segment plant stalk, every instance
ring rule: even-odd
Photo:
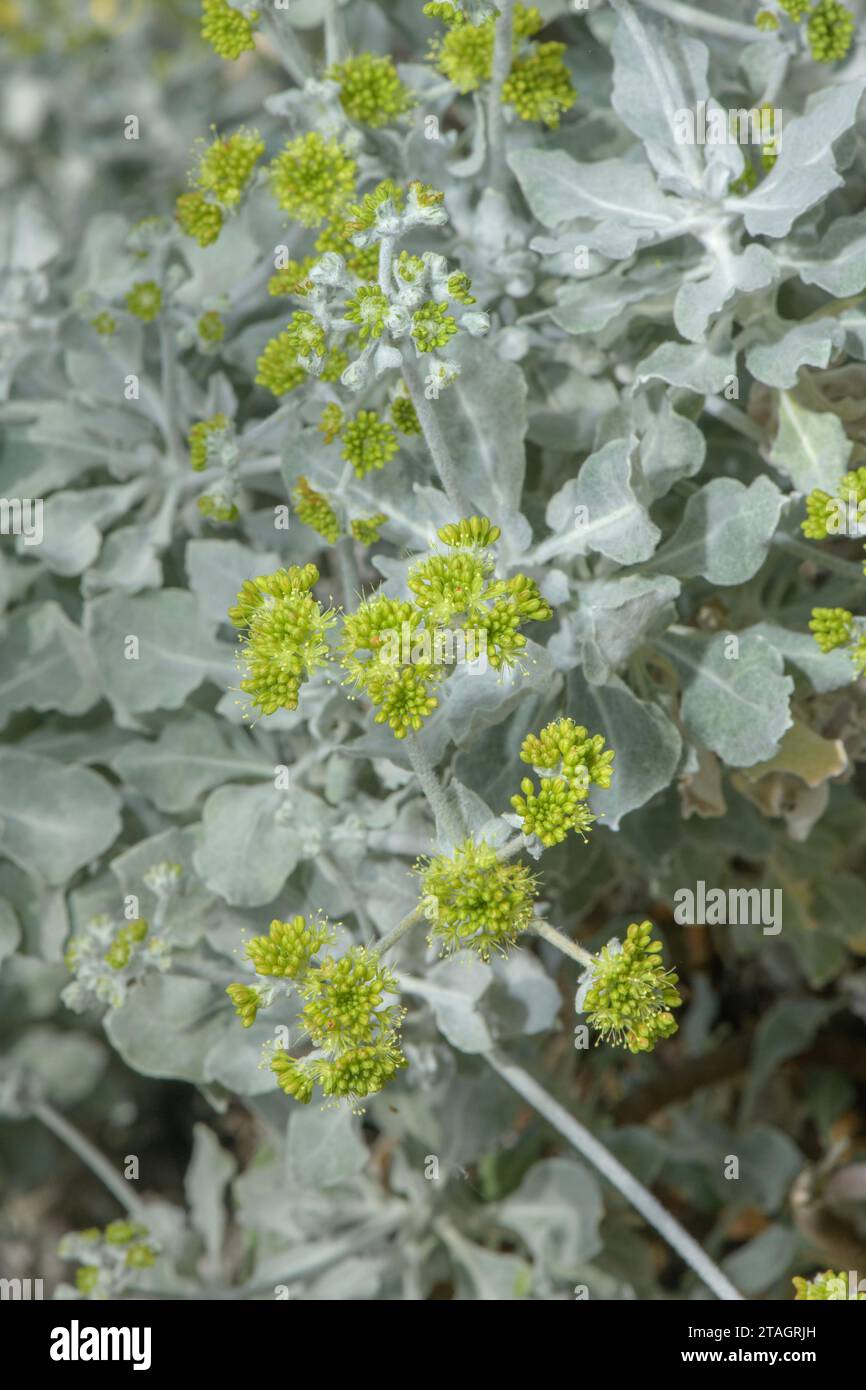
[[[48,1102],[40,1102],[33,1107],[32,1114],[38,1119],[78,1157],[105,1186],[130,1215],[139,1221],[143,1219],[146,1209],[127,1181],[119,1175],[101,1152],[69,1121]]]
[[[498,0],[499,16],[496,21],[491,76],[488,94],[488,108],[489,185],[500,192],[504,186],[506,173],[505,156],[505,128],[502,91],[511,69],[513,58],[514,0]]]

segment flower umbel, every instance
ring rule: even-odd
[[[633,1053],[651,1051],[658,1039],[670,1037],[678,1026],[671,1011],[682,1003],[676,987],[678,976],[664,967],[661,957],[662,943],[652,940],[653,924],[645,920],[642,924],[630,924],[623,944],[615,939],[604,946],[581,981],[575,1004],[577,1013],[586,1013],[589,1023],[599,1034],[599,1039],[626,1047]]]
[[[483,841],[477,844],[470,839],[455,848],[452,855],[440,855],[419,866],[424,913],[431,925],[429,942],[440,944],[443,956],[465,949],[474,951],[486,962],[495,950],[505,955],[521,933],[527,930],[533,918],[536,893],[536,878],[526,866],[500,859],[495,849]]]
[[[336,621],[333,610],[324,610],[309,591],[319,578],[316,566],[308,565],[302,569],[293,566],[245,583],[238,597],[238,604],[228,612],[232,623],[243,629],[241,659],[247,671],[239,686],[263,714],[272,714],[278,709],[296,709],[301,685],[328,659],[327,631]]]

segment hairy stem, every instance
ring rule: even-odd
[[[514,0],[498,0],[499,16],[496,22],[491,77],[488,93],[488,108],[489,182],[492,189],[501,190],[505,182],[505,132],[502,90],[511,70],[513,54],[513,40]]]
[[[166,446],[173,460],[178,467],[182,466],[184,461],[184,450],[180,425],[177,380],[177,346],[173,327],[166,311],[159,318],[159,334],[161,365],[161,391],[164,416],[164,429]]]
[[[426,397],[422,380],[417,363],[413,358],[414,348],[404,345],[402,352],[404,377],[435,467],[443,487],[458,516],[462,517],[470,515],[470,509],[461,489],[457,467],[445,439],[434,407]]]
[[[355,544],[351,536],[344,536],[338,542],[336,548],[336,557],[345,610],[349,613],[354,608],[355,602],[360,596],[362,586],[355,548]]]
[[[43,1102],[33,1106],[32,1114],[38,1119],[77,1156],[106,1187],[129,1214],[140,1221],[145,1216],[145,1208],[127,1180],[121,1177],[101,1152],[69,1121],[49,1103]]]
[[[438,833],[454,846],[466,837],[467,832],[457,807],[452,798],[444,790],[422,741],[416,733],[410,733],[406,741],[409,761],[433,813]]]
[[[342,19],[339,9],[339,0],[326,0],[324,19],[325,60],[326,68],[340,62],[344,52],[344,35]]]
[[[496,1049],[482,1054],[495,1072],[525,1100],[570,1144],[599,1171],[668,1243],[711,1291],[720,1299],[727,1301],[742,1300],[742,1295],[700,1246],[648,1190],[607,1149],[592,1133],[581,1124],[525,1070]]]
[[[408,914],[386,935],[373,945],[373,949],[381,956],[396,944],[424,917],[423,909],[420,903]]]
[[[649,9],[671,19],[676,23],[686,25],[710,34],[732,38],[742,43],[755,43],[760,37],[759,31],[752,26],[711,14],[704,10],[700,10],[676,0],[643,0],[644,5]]]
[[[587,951],[541,918],[535,917],[532,922],[531,927],[533,932],[554,946],[561,952],[585,967],[590,967],[594,962],[594,958],[591,953]]]

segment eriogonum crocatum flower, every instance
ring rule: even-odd
[[[356,172],[356,166],[348,151],[335,140],[326,138],[317,132],[311,131],[288,142],[269,167],[270,186],[277,203],[294,220],[307,227],[315,227],[344,208],[354,192]]]
[[[330,544],[334,544],[340,536],[340,525],[337,517],[326,496],[314,490],[305,477],[300,476],[292,493],[292,501],[295,512],[301,523],[313,529]]]
[[[234,207],[239,203],[259,158],[264,154],[265,144],[258,131],[241,128],[228,136],[215,138],[212,143],[199,142],[196,167],[189,180],[200,192],[211,195],[217,203],[224,207]]]
[[[380,513],[370,518],[364,519],[355,519],[350,522],[350,528],[353,539],[365,546],[373,545],[380,540],[380,527],[389,520],[387,513]]]
[[[852,41],[855,24],[853,13],[837,0],[819,0],[810,13],[806,30],[809,47],[814,61],[828,63],[839,61],[847,55]]]
[[[390,423],[380,418],[377,412],[370,410],[362,410],[341,427],[342,458],[351,464],[358,479],[363,478],[370,470],[381,469],[398,452],[399,444]]]
[[[238,604],[228,612],[232,623],[243,630],[241,659],[247,673],[240,683],[240,689],[251,697],[252,704],[264,714],[273,714],[277,709],[296,709],[301,685],[327,660],[328,648],[325,633],[335,622],[334,610],[324,610],[310,591],[319,578],[317,567],[308,564],[302,568],[294,566],[245,582],[238,596]]]
[[[439,944],[444,956],[462,950],[473,950],[486,962],[495,950],[505,954],[520,934],[528,929],[533,918],[536,893],[536,878],[526,866],[500,859],[495,849],[483,841],[477,844],[470,839],[455,848],[451,855],[441,855],[420,864],[422,900],[425,916],[431,925],[430,942]]]
[[[243,52],[253,50],[255,46],[253,27],[259,16],[256,10],[243,11],[229,5],[226,0],[202,0],[201,34],[203,39],[210,44],[216,54],[225,60],[236,60]]]
[[[218,238],[223,225],[224,215],[220,206],[206,198],[201,192],[191,192],[178,197],[175,207],[175,217],[182,231],[187,235],[194,238],[203,248],[213,244]]]
[[[214,345],[222,341],[225,335],[225,323],[221,315],[216,310],[209,310],[198,319],[197,330],[200,340],[209,345]]]
[[[544,728],[539,736],[530,735],[523,741],[520,758],[534,767],[542,776],[538,787],[527,777],[521,783],[521,795],[514,796],[511,803],[520,820],[524,835],[534,835],[547,847],[560,843],[571,829],[584,837],[595,819],[585,803],[592,783],[604,789],[610,786],[614,753],[605,749],[602,735],[589,735],[585,728],[567,718],[555,721]]]
[[[819,540],[845,533],[849,513],[855,522],[859,522],[861,506],[866,500],[866,467],[861,467],[844,475],[838,485],[837,492],[833,496],[822,489],[813,489],[806,498],[807,517],[801,524],[802,533],[811,539]],[[864,532],[866,532],[866,517],[864,517]]]
[[[422,432],[415,407],[408,394],[400,394],[391,401],[390,414],[392,422],[401,433],[408,435],[416,435]]]
[[[131,1221],[119,1220],[111,1223],[102,1231],[96,1227],[66,1234],[59,1243],[58,1254],[61,1259],[78,1262],[75,1284],[79,1294],[88,1299],[99,1300],[119,1297],[134,1280],[136,1272],[150,1268],[156,1260],[160,1247],[150,1236],[147,1226]]]
[[[798,1276],[792,1279],[796,1292],[794,1301],[866,1301],[866,1293],[852,1291],[849,1284],[849,1279],[847,1274],[827,1270],[808,1279]]]
[[[143,919],[122,922],[103,914],[90,919],[81,931],[73,937],[65,953],[64,962],[75,979],[62,991],[61,997],[68,1008],[78,1013],[98,1005],[107,1005],[113,1009],[121,1008],[130,989],[153,970],[165,972],[171,965],[168,943],[164,938],[151,932],[149,923]]]
[[[390,998],[397,995],[397,982],[373,950],[355,944],[340,956],[320,956],[323,946],[333,944],[334,932],[325,922],[309,924],[300,915],[289,922],[272,921],[268,936],[256,937],[247,944],[247,954],[264,983],[260,985],[232,984],[227,991],[245,1028],[252,1026],[260,1009],[270,1007],[281,992],[294,992],[298,1000],[297,1029],[315,1051],[301,1059],[292,1056],[281,1046],[270,1056],[270,1068],[284,1093],[307,1105],[317,1084],[326,1098],[347,1098],[355,1109],[359,1100],[381,1089],[407,1062],[399,1047],[399,1032],[405,1010]]]
[[[331,67],[325,75],[339,84],[341,105],[349,119],[373,128],[380,127],[409,110],[414,103],[413,95],[401,81],[391,58],[370,53],[362,53]]]
[[[158,316],[162,307],[162,293],[158,285],[152,281],[144,281],[135,284],[125,298],[125,302],[128,312],[145,322],[150,322]]]
[[[661,956],[662,942],[652,940],[653,924],[645,920],[642,924],[630,924],[624,943],[615,939],[607,943],[597,955],[580,983],[575,1004],[577,1013],[585,1013],[589,1023],[599,1034],[599,1040],[623,1046],[633,1053],[650,1051],[659,1039],[670,1037],[678,1026],[671,1011],[682,1003],[676,987],[678,976],[665,968]]]
[[[196,471],[203,471],[209,464],[209,451],[218,440],[230,427],[227,417],[221,412],[206,420],[198,422],[190,428],[188,439],[191,467]]]

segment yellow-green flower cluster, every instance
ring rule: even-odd
[[[547,620],[553,615],[532,581],[521,575],[505,581],[494,578],[494,560],[486,549],[501,533],[485,518],[475,517],[441,528],[437,537],[449,550],[433,552],[410,568],[407,579],[414,601],[395,600],[377,594],[344,619],[340,648],[342,663],[348,677],[376,706],[375,723],[387,723],[398,740],[417,730],[438,705],[435,692],[447,674],[446,667],[459,659],[474,660],[484,653],[494,669],[514,664],[527,639],[516,629],[527,620]]]
[[[242,632],[242,661],[247,671],[239,686],[263,714],[273,714],[277,709],[296,709],[301,686],[328,658],[327,632],[335,623],[334,610],[324,610],[310,592],[320,575],[313,564],[301,568],[293,566],[243,583],[236,606],[229,610],[229,618]]]
[[[374,244],[362,249],[357,248],[346,234],[345,215],[337,215],[332,221],[325,225],[319,233],[315,243],[315,250],[321,255],[331,252],[341,255],[346,262],[348,269],[361,280],[369,282],[375,281],[378,275],[379,249],[378,245]]]
[[[401,433],[408,435],[421,434],[421,426],[413,403],[407,394],[400,394],[391,401],[390,414],[392,422]]]
[[[561,113],[570,109],[575,103],[576,95],[569,73],[562,59],[565,45],[557,41],[535,45],[526,56],[515,59],[510,72],[502,87],[502,101],[513,108],[520,119],[526,121],[538,121],[555,130],[559,126]]]
[[[281,268],[268,280],[268,294],[275,297],[284,296],[298,296],[303,297],[308,292],[309,286],[308,274],[309,270],[315,263],[315,258],[307,257],[300,262],[292,260],[285,266]]]
[[[209,441],[214,436],[224,435],[229,428],[229,421],[225,414],[221,412],[192,426],[188,435],[188,442],[191,466],[194,471],[204,471],[208,465]]]
[[[792,1279],[796,1292],[794,1301],[866,1301],[866,1292],[852,1292],[849,1286],[849,1280],[846,1274],[827,1270],[808,1279],[798,1276]]]
[[[861,675],[866,674],[866,629],[861,620],[856,620],[850,611],[842,608],[813,608],[809,626],[815,640],[822,651],[826,653],[839,648],[847,647],[849,656],[857,673]]]
[[[528,41],[544,26],[539,9],[518,4],[514,8],[512,66],[503,86],[502,101],[513,107],[520,120],[540,121],[552,128],[558,127],[561,113],[574,105],[576,94],[562,56],[566,45],[555,42],[533,44]],[[476,27],[442,14],[438,15],[451,25],[448,32],[431,45],[431,57],[437,69],[464,94],[473,91],[491,78],[497,16],[492,15]]]
[[[74,978],[61,994],[63,1002],[76,1013],[98,1005],[121,1008],[130,988],[153,969],[164,971],[171,965],[167,942],[162,936],[153,933],[148,922],[141,918],[120,922],[104,913],[90,919],[79,933],[71,939],[64,956],[64,963]]]
[[[431,300],[424,303],[412,316],[411,336],[419,353],[426,353],[445,346],[453,335],[457,333],[458,327],[456,320],[448,312],[447,303],[437,302]]]
[[[794,23],[799,23],[802,18],[811,11],[811,0],[777,0],[780,7]]]
[[[652,939],[653,926],[650,921],[629,925],[625,942],[609,941],[595,958],[579,988],[576,1001],[577,1012],[586,1014],[589,1024],[599,1033],[599,1040],[623,1046],[633,1053],[651,1051],[658,1039],[669,1038],[679,1027],[671,1011],[682,1003],[677,987],[678,976],[665,968],[661,957],[662,943]]]
[[[365,52],[330,67],[325,75],[340,85],[340,103],[348,119],[373,128],[379,128],[412,108],[415,100],[410,90],[403,84],[390,57]]]
[[[162,306],[162,291],[154,281],[144,281],[135,283],[125,299],[127,311],[144,322],[153,321],[160,313]]]
[[[770,32],[778,30],[779,26],[779,21],[777,15],[771,11],[763,10],[756,14],[754,22],[757,28],[763,32]]]
[[[295,512],[301,522],[315,531],[330,544],[335,544],[341,533],[338,518],[326,496],[314,490],[305,477],[300,476],[292,493],[292,500]]]
[[[114,335],[116,331],[116,321],[112,314],[107,310],[103,310],[98,313],[89,321],[91,326],[101,336],[109,337]]]
[[[847,55],[851,45],[855,25],[853,13],[837,0],[821,0],[811,11],[807,26],[807,39],[812,56],[816,62],[829,63],[839,61]]]
[[[821,488],[812,490],[806,500],[807,517],[801,524],[802,533],[811,539],[822,540],[842,532],[846,508],[859,513],[860,505],[866,501],[866,467],[861,467],[844,475],[839,484],[836,495],[831,495]]]
[[[215,310],[209,310],[199,318],[197,325],[197,331],[201,340],[208,345],[214,345],[222,341],[225,335],[225,324],[220,314]]]
[[[304,917],[299,915],[289,921],[273,920],[270,925],[268,935],[254,937],[247,943],[246,952],[258,975],[296,980],[306,973],[314,956],[327,944],[334,940],[333,930],[324,922],[307,923]]]
[[[257,360],[255,382],[271,391],[277,398],[301,386],[313,369],[322,380],[331,382],[339,379],[348,364],[348,356],[340,347],[327,346],[323,330],[309,313],[296,314],[284,331],[268,342]]]
[[[369,546],[378,542],[380,538],[380,527],[389,520],[388,515],[384,513],[379,513],[369,519],[356,519],[351,521],[350,528],[353,539],[365,546]]]
[[[214,492],[202,494],[197,500],[197,508],[205,518],[216,523],[227,523],[237,521],[240,516],[240,512],[236,504],[228,494],[218,490]]]
[[[191,182],[202,193],[210,194],[221,207],[234,207],[239,203],[260,157],[265,153],[265,143],[258,131],[241,128],[228,137],[219,137],[199,150],[196,170],[190,176]]]
[[[372,470],[381,469],[399,451],[399,444],[393,429],[389,422],[380,418],[377,412],[372,410],[360,410],[353,418],[342,425],[338,433],[343,444],[342,458],[351,464],[359,480]]]
[[[344,313],[344,317],[351,322],[359,325],[358,337],[361,342],[368,338],[378,339],[384,330],[386,319],[390,309],[389,299],[378,285],[361,285],[355,295],[347,300]]]
[[[268,935],[250,940],[246,951],[258,974],[268,981],[282,980],[299,996],[298,1029],[314,1050],[312,1055],[296,1059],[281,1047],[274,1051],[269,1064],[282,1091],[302,1103],[309,1103],[317,1084],[326,1098],[347,1098],[354,1108],[359,1100],[380,1090],[406,1064],[399,1037],[404,1011],[387,997],[397,995],[397,983],[389,970],[383,967],[375,951],[354,945],[341,956],[319,958],[323,947],[333,943],[334,931],[324,923],[308,924],[301,915],[290,922],[272,922]],[[244,1026],[250,1027],[259,1009],[273,1003],[278,991],[273,983],[254,986],[233,983],[227,991]]]
[[[334,139],[327,139],[318,132],[311,131],[288,142],[269,167],[270,186],[277,203],[292,219],[307,227],[315,227],[344,210],[355,189],[356,166],[348,151]]]
[[[226,0],[202,0],[201,36],[221,59],[235,61],[245,52],[253,50],[255,46],[253,28],[259,17],[257,10],[246,14],[228,4]]]
[[[196,240],[201,247],[206,247],[217,241],[223,225],[224,217],[222,209],[218,204],[209,200],[201,192],[192,192],[178,196],[175,206],[175,218],[184,234]]]
[[[442,955],[450,955],[461,950],[472,950],[485,962],[494,951],[505,954],[532,922],[537,893],[535,876],[523,865],[501,860],[495,849],[483,841],[476,844],[469,838],[449,855],[440,855],[419,866],[424,913],[431,926],[429,941],[440,944]]]
[[[159,1245],[149,1237],[148,1227],[125,1219],[111,1222],[103,1231],[96,1227],[68,1234],[59,1242],[58,1253],[61,1259],[79,1262],[75,1282],[77,1290],[85,1299],[98,1300],[119,1297],[134,1279],[136,1272],[150,1268],[158,1257]]]
[[[586,804],[591,785],[595,784],[604,789],[610,788],[614,751],[605,749],[602,735],[589,735],[586,729],[566,717],[547,725],[539,736],[529,735],[523,742],[520,757],[542,774],[538,788],[529,777],[521,782],[521,794],[513,797],[510,803],[522,821],[521,829],[524,835],[534,835],[547,847],[561,843],[572,829],[584,838],[595,819]]]
[[[375,225],[377,212],[385,203],[390,201],[396,210],[400,212],[405,198],[402,189],[390,180],[383,180],[372,191],[365,194],[361,200],[347,207],[343,228],[344,236],[350,237],[369,230]]]

